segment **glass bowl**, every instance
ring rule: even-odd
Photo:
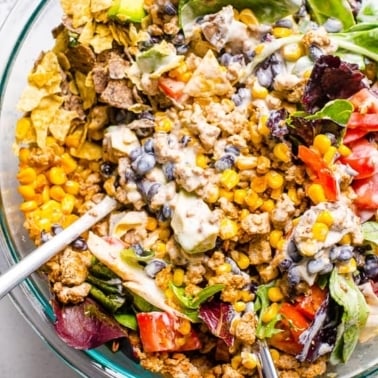
[[[41,51],[49,49],[53,42],[51,30],[59,24],[62,16],[59,0],[23,0],[16,3],[0,31],[1,50],[0,63],[0,192],[1,199],[0,216],[0,272],[5,271],[34,248],[23,226],[23,215],[18,209],[21,199],[18,194],[16,176],[18,161],[12,150],[16,120],[22,115],[15,110],[18,99],[26,83],[27,75]],[[120,353],[113,353],[105,347],[83,352],[69,347],[56,335],[53,325],[54,315],[49,302],[49,291],[46,282],[37,274],[33,274],[31,277],[14,289],[10,295],[15,305],[37,333],[71,368],[84,377],[123,377],[136,378],[157,376],[146,371]],[[378,341],[374,340],[358,347],[348,364],[337,368],[334,372],[340,377],[378,377],[378,356],[376,352]]]

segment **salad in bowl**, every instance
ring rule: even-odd
[[[378,10],[373,1],[242,1],[82,0],[75,2],[61,0],[63,18],[52,32],[55,44],[40,54],[28,76],[28,81],[17,105],[22,114],[15,126],[15,148],[19,164],[17,178],[25,229],[36,246],[48,241],[107,196],[116,199],[119,205],[111,214],[79,237],[40,269],[49,285],[57,335],[71,347],[87,351],[105,344],[115,353],[124,353],[147,370],[167,377],[253,377],[261,373],[260,344],[267,344],[280,377],[318,377],[349,360],[358,344],[367,342],[378,333],[378,151],[377,147],[378,111],[377,67],[378,63]]]

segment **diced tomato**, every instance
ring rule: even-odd
[[[180,333],[180,325],[188,320],[178,318],[165,312],[154,311],[154,312],[137,313],[137,320],[141,341],[145,352],[179,351],[186,351],[199,349],[201,345],[200,339],[192,327],[189,332]]]
[[[329,201],[333,201],[337,200],[339,191],[337,181],[333,173],[328,167],[326,163],[318,152],[307,147],[302,145],[298,146],[298,156],[311,170],[316,177],[314,181],[318,182],[323,186],[325,193],[326,197]]]
[[[296,355],[300,353],[304,346],[294,340],[289,330],[283,330],[283,331],[276,334],[272,336],[269,340],[269,344],[274,347],[282,351],[292,355]]]
[[[172,79],[168,77],[163,77],[163,76],[159,78],[158,83],[159,89],[167,96],[177,101],[181,99],[184,94],[183,91],[186,84],[184,82]]]
[[[345,134],[343,138],[343,143],[346,145],[361,138],[365,136],[368,132],[362,129],[356,128],[357,129],[347,128]]]
[[[318,285],[313,285],[306,294],[301,295],[296,298],[296,307],[308,320],[313,320],[317,311],[322,304],[326,298],[327,294],[326,290],[322,289]]]
[[[368,178],[357,180],[352,183],[353,188],[356,193],[356,197],[354,203],[358,209],[378,209],[378,172],[372,176]]]
[[[288,303],[283,303],[280,308],[280,314],[283,316],[281,321],[284,325],[285,329],[289,330],[294,340],[297,342],[299,341],[299,337],[310,325],[311,321],[305,318],[295,305]]]
[[[345,157],[341,157],[340,160],[343,164],[347,164],[359,174],[354,179],[361,179],[366,178],[371,176],[378,171],[378,151],[376,145],[370,142],[366,138],[362,138],[349,144],[348,145],[352,152],[351,154]]]
[[[355,112],[353,112],[350,117],[347,124],[347,128],[350,129],[361,129],[367,132],[374,132],[378,131],[378,113],[373,113],[363,114]]]
[[[377,95],[371,90],[367,88],[363,88],[352,96],[349,99],[354,106],[356,110],[360,111],[364,113],[378,113],[378,95]]]

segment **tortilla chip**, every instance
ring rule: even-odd
[[[96,101],[96,93],[94,87],[93,80],[92,80],[90,75],[86,75],[79,71],[75,71],[75,80],[77,88],[80,94],[80,96],[83,102],[83,109],[88,109],[92,107]]]
[[[63,102],[63,98],[56,95],[53,95],[42,98],[37,107],[34,108],[31,113],[31,120],[36,133],[37,138],[37,145],[43,149],[46,145],[46,140],[48,132],[49,127]]]
[[[60,108],[54,115],[53,119],[49,126],[49,130],[55,139],[63,143],[71,127],[71,121],[78,116],[76,112],[67,110]]]
[[[92,13],[96,13],[101,11],[106,10],[111,7],[112,3],[112,0],[92,0],[91,3],[91,11]]]
[[[92,39],[91,38],[90,44],[93,48],[96,54],[102,53],[101,52],[112,48],[113,38],[112,34],[108,27],[104,25],[97,25],[96,28],[96,33]]]
[[[91,8],[90,6],[91,0],[60,0],[64,13],[72,17],[72,26],[75,28],[81,27],[86,23],[92,18],[91,12]]]
[[[90,21],[85,24],[82,30],[78,39],[79,43],[83,44],[88,46],[94,35],[95,31],[95,25],[94,23]]]
[[[60,66],[56,54],[50,51],[44,54],[36,68],[28,75],[28,83],[19,100],[18,105],[18,109],[23,112],[29,112],[39,105],[40,102],[43,97],[58,93],[60,92],[60,86],[62,79],[61,67]]]

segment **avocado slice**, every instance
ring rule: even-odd
[[[144,18],[146,14],[144,8],[144,0],[114,0],[111,6],[108,11],[108,17],[116,20],[120,22],[141,22],[143,18]]]

